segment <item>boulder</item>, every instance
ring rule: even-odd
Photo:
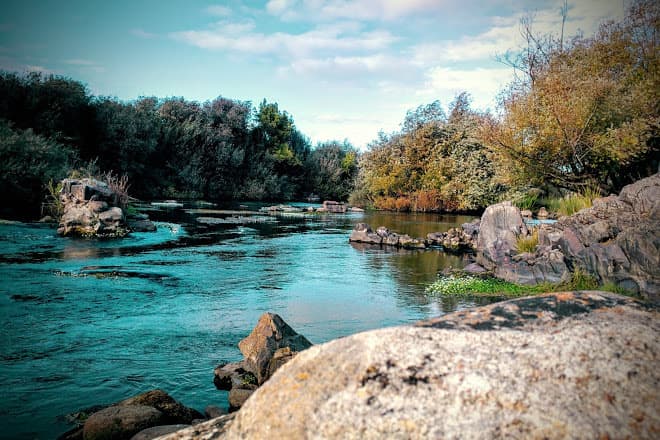
[[[214,373],[214,383],[217,389],[228,391],[234,388],[243,388],[247,385],[256,385],[257,381],[256,377],[252,372],[247,371],[245,361],[223,364],[222,364],[215,368]]]
[[[127,406],[113,406],[106,408],[91,415],[84,424],[83,431],[83,440],[106,440],[129,439],[134,435],[143,430],[163,423],[164,417],[163,413],[150,406],[142,405],[131,405]]]
[[[477,262],[486,269],[493,270],[501,262],[516,253],[516,245],[517,237],[521,235],[527,235],[528,231],[519,209],[510,202],[506,201],[488,207],[483,214],[480,222],[477,243],[477,254],[476,258]]]
[[[163,436],[160,440],[180,440],[184,439],[207,440],[216,440],[221,438],[231,424],[237,413],[236,412],[225,415],[206,421],[200,423],[194,426]]]
[[[563,253],[567,266],[580,269],[593,276],[601,283],[609,282],[632,292],[637,293],[654,302],[660,302],[660,173],[624,187],[619,196],[610,196],[594,200],[592,207],[581,211],[571,216],[561,218],[554,224],[542,226],[539,230],[539,249],[543,249],[549,247]],[[544,255],[540,254],[535,256],[537,261],[547,260],[548,254]]]
[[[299,352],[313,346],[304,336],[295,332],[279,315],[271,313],[264,313],[249,336],[239,342],[239,349],[244,356],[246,369],[256,376],[258,385],[263,384],[276,368],[274,364],[280,364],[278,360],[273,361],[274,355],[278,349],[288,347],[291,352]]]
[[[249,397],[254,393],[255,389],[232,388],[229,392],[228,398],[229,402],[229,412],[235,411],[242,407]]]
[[[150,440],[155,439],[161,436],[175,432],[188,427],[191,425],[175,424],[177,425],[164,425],[156,426],[143,430],[131,437],[131,440]]]
[[[190,424],[193,419],[204,418],[202,414],[195,410],[187,407],[177,401],[165,392],[159,389],[155,389],[124,400],[115,405],[120,407],[131,406],[148,406],[159,410],[162,414],[164,424]]]
[[[217,406],[213,405],[208,405],[205,409],[204,414],[209,418],[214,418],[222,416],[227,414],[227,411],[224,410]]]
[[[622,296],[601,292],[564,292],[513,300],[450,314],[409,326],[389,328],[361,333],[309,348],[281,368],[247,400],[232,422],[222,421],[219,427],[212,421],[170,435],[167,439],[244,438],[467,438],[656,438],[660,422],[660,396],[657,391],[660,375],[656,365],[660,346],[660,317],[658,310]]]
[[[128,228],[133,232],[153,232],[157,230],[157,228],[155,224],[149,220],[128,220],[127,223]]]
[[[354,242],[372,244],[381,244],[383,240],[383,237],[377,233],[373,232],[373,231],[369,225],[365,223],[357,223],[354,227],[349,238],[349,242]]]

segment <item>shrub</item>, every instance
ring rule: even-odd
[[[591,207],[594,199],[600,197],[600,191],[592,186],[579,193],[572,193],[560,198],[556,198],[546,199],[545,204],[549,210],[563,216],[569,216],[581,210],[582,209]]]
[[[422,212],[437,211],[441,210],[443,205],[441,196],[439,191],[435,189],[429,190],[421,190],[416,192],[413,196],[413,200],[412,209],[417,212]]]

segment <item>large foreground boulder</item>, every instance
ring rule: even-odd
[[[660,349],[660,317],[658,311],[628,298],[603,292],[566,292],[514,300],[447,315],[412,326],[397,327],[366,332],[312,347],[284,366],[250,398],[229,424],[180,432],[168,438],[268,438],[273,439],[306,438],[360,439],[381,438],[548,438],[656,438],[660,429],[660,371],[657,366]]]

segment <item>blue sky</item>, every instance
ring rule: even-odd
[[[496,55],[520,46],[519,18],[532,12],[536,30],[559,33],[561,0],[328,0],[128,1],[66,0],[60,1],[4,0],[0,6],[0,69],[15,71],[40,71],[64,75],[86,83],[92,93],[128,100],[143,96],[179,96],[202,101],[221,96],[258,103],[264,98],[277,103],[292,115],[298,128],[314,142],[330,139],[347,139],[362,149],[382,131],[397,130],[407,110],[439,99],[445,106],[461,91],[470,92],[476,109],[494,108],[497,93],[512,77],[512,70],[494,59]],[[592,33],[603,19],[620,19],[627,0],[570,0],[566,33]]]

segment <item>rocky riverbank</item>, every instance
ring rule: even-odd
[[[314,438],[370,439],[375,438],[655,438],[660,427],[660,399],[656,390],[660,375],[656,367],[660,346],[660,314],[656,308],[619,295],[593,292],[566,292],[513,300],[450,314],[413,325],[365,332],[309,348],[282,367],[248,399],[239,411],[168,435],[163,439]]]

